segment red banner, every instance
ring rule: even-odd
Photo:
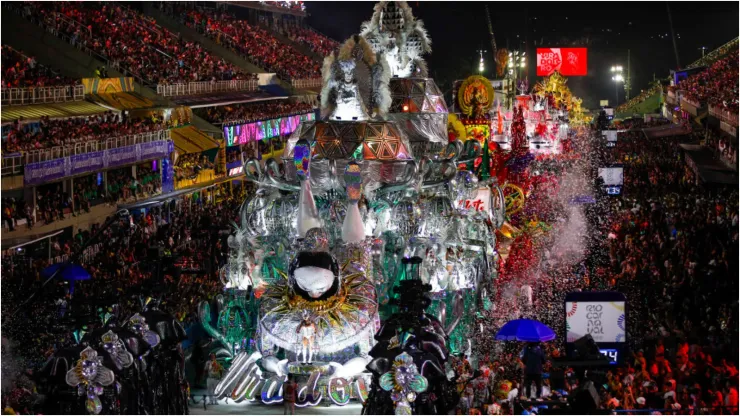
[[[548,76],[557,71],[564,76],[583,76],[587,75],[587,48],[537,48],[537,76]]]

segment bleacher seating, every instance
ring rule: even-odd
[[[261,103],[247,104],[241,104],[218,107],[211,107],[206,111],[205,118],[210,122],[216,124],[246,123],[266,119],[277,118],[300,113],[304,113],[313,109],[312,105],[306,103],[283,101],[270,101]]]
[[[109,112],[103,114],[88,117],[51,119],[43,116],[38,123],[24,124],[17,119],[10,128],[7,137],[2,144],[3,153],[24,152],[28,153],[41,150],[98,141],[150,132],[165,131],[167,126],[160,122],[154,122],[150,119],[122,119],[120,115]]]
[[[317,32],[310,29],[299,27],[293,27],[287,30],[287,34],[290,39],[306,46],[313,51],[323,57],[331,54],[334,50],[339,48],[339,43]]]
[[[715,62],[705,70],[689,77],[681,82],[676,86],[671,88],[683,91],[683,97],[690,101],[702,104],[707,104],[716,107],[737,112],[738,106],[738,50],[736,49],[725,57]]]
[[[33,20],[42,22],[56,33],[70,40],[72,44],[80,44],[109,61],[109,65],[135,77],[146,84],[170,84],[195,81],[211,81],[254,78],[254,74],[248,74],[224,60],[206,51],[200,44],[184,40],[158,25],[153,19],[125,6],[112,3],[82,2],[24,2],[24,15]]]
[[[181,5],[165,4],[163,10],[176,16],[186,25],[195,29],[219,43],[233,50],[267,71],[277,73],[280,78],[287,80],[320,78],[321,65],[312,58],[301,53],[294,48],[281,42],[267,31],[257,26],[251,25],[228,14],[202,9],[196,9]]]
[[[7,45],[2,45],[2,88],[27,88],[51,86],[56,86],[77,85],[81,81],[71,79],[63,76],[50,68],[40,64],[36,61],[35,57],[25,55],[20,51],[18,51]]]

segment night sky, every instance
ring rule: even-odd
[[[632,97],[647,88],[653,77],[666,77],[669,70],[677,67],[665,2],[488,2],[497,46],[524,50],[526,41],[530,85],[535,82],[535,47],[588,46],[588,77],[570,77],[568,84],[575,95],[583,98],[585,108],[596,108],[600,99],[615,100],[615,86],[609,71],[612,65],[627,66],[627,49],[631,50]],[[479,49],[486,49],[486,75],[495,79],[491,44],[483,2],[438,2],[410,1],[415,17],[423,20],[432,40],[432,53],[426,57],[431,75],[443,91],[449,91],[453,81],[478,72]],[[681,67],[701,57],[700,47],[705,46],[711,50],[738,36],[739,2],[670,2]],[[309,25],[340,42],[359,31],[360,23],[371,18],[374,2],[306,2]],[[619,101],[624,102],[624,90],[620,88]]]

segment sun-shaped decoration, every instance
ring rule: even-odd
[[[374,287],[363,273],[347,273],[350,267],[349,262],[341,266],[342,283],[337,293],[323,300],[308,300],[296,294],[291,288],[288,277],[283,271],[276,271],[283,278],[268,287],[262,296],[264,310],[260,325],[272,342],[287,349],[297,344],[294,333],[285,328],[295,328],[300,321],[302,312],[308,310],[315,318],[317,329],[317,335],[322,351],[335,352],[357,342],[359,335],[370,328],[372,317],[377,309],[377,304],[374,299]]]
[[[460,87],[458,91],[458,102],[460,106],[461,112],[470,118],[479,118],[489,112],[494,100],[494,93],[493,86],[487,78],[475,75],[467,78]]]
[[[391,371],[382,375],[380,381],[381,388],[392,392],[391,397],[395,405],[395,415],[408,415],[412,414],[410,404],[416,400],[417,394],[426,391],[428,387],[428,382],[426,378],[420,374],[411,356],[405,352],[395,357]]]

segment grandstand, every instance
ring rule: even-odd
[[[647,90],[616,108],[617,118],[629,117],[635,114],[644,114],[657,113],[661,112],[662,104],[669,98],[665,96],[664,86],[671,85],[677,83],[677,77],[682,75],[686,76],[712,64],[734,50],[737,51],[739,43],[739,39],[735,38],[693,62],[680,71],[672,71],[671,75],[665,78],[659,80]]]
[[[2,26],[3,44],[2,135],[3,247],[6,239],[16,243],[68,229],[74,231],[102,221],[120,206],[146,206],[146,201],[186,200],[191,196],[214,198],[224,186],[244,186],[244,161],[252,157],[264,160],[281,154],[287,136],[300,122],[315,118],[322,56],[337,47],[338,43],[303,25],[304,10],[265,3],[230,22],[240,30],[226,33],[202,25],[195,17],[231,10],[248,10],[250,2],[187,10],[183,12],[155,3],[140,4],[76,2],[36,3],[3,3]],[[267,51],[241,41],[257,35],[271,45]],[[275,55],[275,51],[288,51],[290,56]]]

